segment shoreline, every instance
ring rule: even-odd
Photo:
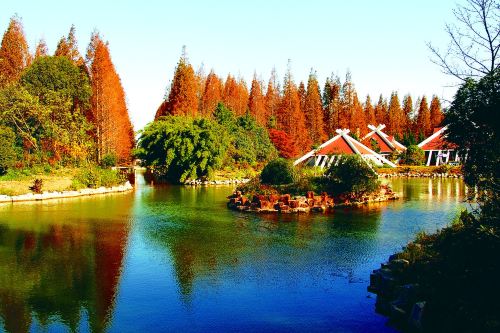
[[[72,198],[98,195],[102,194],[117,193],[127,192],[132,190],[135,188],[128,181],[122,185],[111,187],[100,187],[95,189],[89,188],[82,189],[77,191],[64,191],[44,192],[40,194],[29,193],[21,195],[14,196],[0,195],[0,204],[6,204],[10,203],[36,201],[41,201],[57,199]]]

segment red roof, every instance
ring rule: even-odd
[[[346,140],[343,136],[338,136],[338,138],[333,141],[319,150],[316,154],[319,155],[326,155],[347,154],[357,154],[349,145]],[[366,148],[354,139],[350,138],[350,142],[356,147],[361,154],[372,154]]]
[[[421,143],[419,145],[424,151],[435,150],[452,150],[458,147],[454,144],[446,141],[443,135],[446,129],[442,127],[440,128],[434,128],[433,134]]]
[[[373,139],[377,142],[379,147],[380,147],[380,153],[390,153],[394,150],[393,149],[387,145],[387,144],[381,137],[378,133],[374,132],[370,135],[365,137],[362,141],[363,143],[369,147],[371,147],[371,139]],[[391,138],[387,138],[388,141],[392,142]]]

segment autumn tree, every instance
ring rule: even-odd
[[[112,154],[117,156],[120,161],[125,162],[130,158],[130,153],[133,146],[133,130],[128,113],[124,91],[119,77],[111,60],[108,45],[99,38],[97,41],[92,42],[91,47],[93,47],[92,62],[90,72],[92,89],[91,106],[91,119],[95,126],[95,134],[97,146],[97,159],[99,163],[104,156]]]
[[[223,100],[225,105],[231,109],[235,114],[235,115],[240,116],[245,114],[247,110],[248,98],[248,90],[245,81],[241,78],[237,80],[229,73],[224,85]]]
[[[44,39],[42,39],[44,38],[40,39],[36,47],[34,58],[34,60],[36,60],[41,57],[49,55],[48,54],[48,48]]]
[[[280,94],[279,83],[276,74],[276,70],[273,68],[267,87],[265,98],[266,113],[268,116],[268,127],[272,127],[276,126],[276,122],[277,110],[279,109],[280,101]]]
[[[383,97],[381,93],[377,104],[375,107],[375,114],[376,122],[379,124],[386,124],[387,122],[387,117],[388,107],[387,102]]]
[[[78,51],[78,47],[76,38],[75,34],[76,30],[74,25],[72,25],[69,32],[67,37],[63,37],[59,40],[54,56],[62,56],[67,58],[73,63],[78,66],[82,66],[84,64],[84,60]]]
[[[204,64],[202,63],[198,69],[195,74],[196,88],[196,96],[198,103],[198,108],[197,112],[198,114],[202,114],[203,102],[203,96],[205,88],[207,76],[204,69]]]
[[[335,130],[339,128],[340,114],[341,105],[340,100],[341,85],[339,77],[334,77],[332,73],[332,77],[327,79],[325,83],[323,94],[323,119],[325,131],[328,137],[333,137],[335,134]]]
[[[316,74],[312,72],[309,76],[307,87],[307,92],[305,98],[304,112],[305,114],[307,128],[309,132],[309,137],[313,144],[320,144],[324,142],[327,136],[324,131],[323,114],[322,103],[319,85]]]
[[[304,152],[310,149],[311,142],[309,138],[305,123],[304,113],[300,109],[300,103],[297,88],[293,80],[289,61],[287,72],[285,76],[283,90],[283,96],[277,114],[277,123],[278,129],[285,131],[297,144],[300,152]]]
[[[427,101],[426,96],[423,96],[420,102],[420,103],[417,116],[416,124],[416,128],[418,135],[426,137],[432,134],[432,126],[431,122],[430,113]]]
[[[354,93],[353,100],[353,104],[351,113],[350,126],[352,132],[359,138],[367,132],[366,120],[364,112],[363,107],[359,101],[356,93]]]
[[[405,132],[409,133],[413,131],[413,116],[414,112],[413,105],[413,101],[411,97],[412,96],[408,94],[404,96],[403,100],[403,104],[404,124]]]
[[[248,103],[248,109],[250,113],[255,119],[257,123],[261,126],[265,127],[267,126],[268,118],[266,107],[265,98],[263,94],[262,89],[261,83],[257,79],[256,75],[255,73],[252,81],[250,93]]]
[[[371,99],[369,95],[367,95],[364,105],[364,112],[367,125],[370,124],[376,126],[378,125],[376,119],[375,114],[375,110],[372,104]]]
[[[186,115],[195,116],[198,110],[197,83],[193,68],[187,58],[185,46],[183,47],[180,59],[176,68],[172,84],[167,99],[162,104],[158,110],[155,119],[168,114],[173,115]]]
[[[9,25],[3,36],[0,51],[0,87],[3,87],[8,84],[17,81],[20,77],[22,72],[29,64],[31,60],[30,58],[29,51],[20,17],[15,16],[10,19]]]
[[[300,106],[301,111],[305,113],[306,102],[306,98],[307,92],[303,81],[302,80],[299,84],[298,89],[298,94]],[[306,120],[307,122],[307,117]]]
[[[387,131],[398,138],[402,138],[404,131],[404,115],[399,99],[398,94],[394,91],[391,95],[388,112],[388,123],[387,125],[388,129]]]
[[[351,73],[347,71],[345,81],[342,86],[340,102],[341,104],[339,115],[338,128],[350,128],[351,115],[353,111],[355,90],[351,78]]]
[[[204,92],[202,98],[202,110],[201,114],[204,116],[209,116],[213,113],[219,102],[223,101],[222,100],[223,85],[219,77],[215,74],[213,70],[211,70],[207,77],[205,81],[205,85]]]
[[[430,108],[430,117],[431,127],[434,128],[438,127],[442,124],[444,117],[442,110],[441,105],[439,98],[435,95],[434,95],[431,101]]]
[[[269,137],[271,141],[278,151],[280,157],[288,159],[296,157],[298,154],[298,150],[295,143],[289,135],[284,131],[271,128],[269,131]]]

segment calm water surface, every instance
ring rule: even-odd
[[[13,205],[0,205],[0,331],[11,332],[167,332],[206,332],[211,331],[270,332],[394,332],[385,325],[387,319],[374,313],[374,297],[366,291],[370,273],[421,230],[432,231],[450,223],[463,206],[464,185],[460,180],[392,179],[393,188],[403,196],[401,200],[360,209],[340,210],[331,215],[258,216],[229,211],[225,208],[226,196],[232,191],[231,187],[190,188],[177,186],[153,188],[140,184],[134,193]]]

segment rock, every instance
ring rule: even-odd
[[[424,301],[422,302],[418,302],[413,305],[408,321],[409,327],[419,332],[423,330],[423,328],[422,321],[425,309],[426,302]]]

